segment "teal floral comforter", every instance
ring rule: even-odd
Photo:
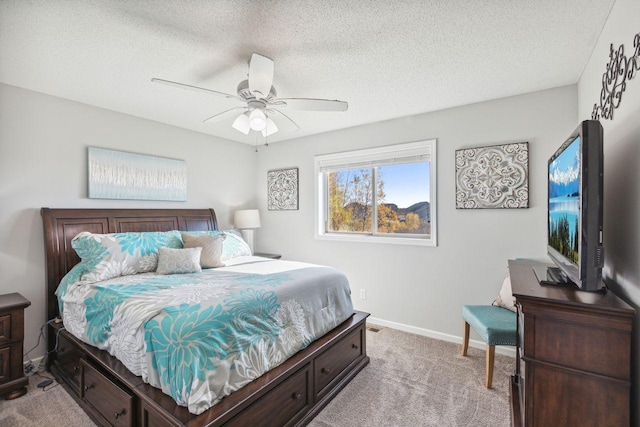
[[[148,273],[119,277],[95,283],[87,283],[66,279],[58,292],[65,328],[79,339],[105,350],[123,362],[126,367],[146,382],[161,389],[194,414],[202,413],[221,399],[278,365],[347,319],[353,312],[348,281],[344,274],[332,268],[282,261],[268,261],[249,264],[246,272],[240,267],[205,270],[201,273],[164,276]]]

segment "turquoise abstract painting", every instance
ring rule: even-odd
[[[187,170],[185,161],[105,149],[94,147],[88,147],[88,192],[89,198],[169,201],[187,201]]]

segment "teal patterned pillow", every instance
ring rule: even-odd
[[[74,237],[71,244],[74,249],[81,259],[84,266],[84,271],[80,277],[81,281],[96,282],[126,275],[155,271],[157,267],[158,251],[159,247],[182,248],[183,244],[180,231],[169,231],[167,232],[135,232],[129,233],[95,234],[87,232],[83,232]]]
[[[185,232],[182,234],[187,234],[199,236],[210,234],[208,235],[224,234],[226,237],[222,245],[222,253],[220,259],[222,263],[239,256],[248,256],[252,255],[251,251],[247,243],[242,238],[240,234],[237,230],[226,230],[222,231],[203,231]]]

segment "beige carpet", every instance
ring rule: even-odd
[[[93,422],[80,408],[65,390],[55,382],[44,389],[38,388],[37,384],[46,379],[34,374],[29,380],[28,393],[21,397],[10,401],[0,400],[0,427],[81,427],[94,426]]]
[[[508,381],[516,363],[512,357],[496,355],[493,389],[488,391],[484,386],[485,364],[485,351],[470,348],[468,357],[459,356],[462,346],[386,328],[380,328],[379,332],[367,332],[368,353],[372,362],[310,423],[311,427],[376,426],[459,426],[490,427],[509,426]],[[0,400],[0,427],[23,427],[92,426],[93,424],[60,385],[43,391],[35,386],[43,379],[35,375],[31,379],[28,394],[12,401]]]
[[[467,357],[460,356],[461,345],[428,338],[387,328],[380,328],[378,333],[367,331],[367,347],[371,362],[311,423],[310,427],[378,426],[450,426],[497,427],[510,425],[510,416],[508,386],[509,378],[515,367],[515,358],[496,354],[493,387],[490,391],[484,387],[485,371],[485,351],[470,348]]]

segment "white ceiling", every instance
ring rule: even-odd
[[[280,97],[303,97],[347,100],[348,112],[287,112],[302,128],[294,133],[278,132],[269,138],[273,142],[420,113],[576,83],[580,77],[615,0],[305,0],[258,1],[246,0],[182,1],[176,0],[64,0],[52,1],[0,0],[0,82],[253,145],[256,133],[245,136],[230,127],[231,122],[202,123],[209,116],[239,105],[236,101],[152,83],[152,76],[235,94],[237,84],[247,76],[249,58],[254,51],[275,60],[274,84]]]

